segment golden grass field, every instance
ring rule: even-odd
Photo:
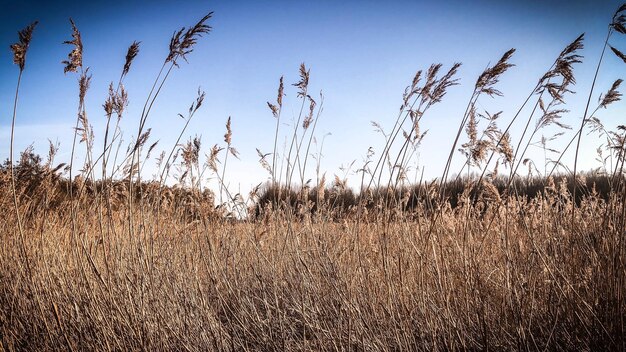
[[[456,84],[457,64],[446,70],[439,64],[418,73],[404,92],[402,108],[377,157],[370,153],[361,170],[363,180],[355,192],[339,177],[327,182],[323,174],[312,184],[305,182],[307,163],[321,103],[307,94],[309,71],[303,64],[295,88],[303,107],[286,151],[258,154],[272,181],[247,197],[231,193],[225,181],[228,155],[236,156],[229,119],[223,145],[211,148],[203,161],[200,139],[185,141],[186,123],[176,146],[157,157],[157,174],[148,180],[141,172],[153,147],[149,134],[150,111],[160,91],[151,92],[128,150],[119,147],[116,120],[122,117],[128,99],[122,82],[140,48],[137,42],[130,46],[119,84],[113,84],[104,108],[110,123],[105,131],[90,131],[84,101],[91,77],[83,70],[81,33],[72,21],[71,51],[64,70],[79,75],[79,112],[72,154],[84,153],[84,164],[56,164],[53,144],[47,157],[39,158],[31,149],[14,156],[12,132],[10,157],[0,171],[0,351],[92,350],[337,351],[479,350],[626,350],[626,181],[624,171],[626,126],[607,130],[594,113],[620,100],[620,79],[606,89],[596,107],[591,100],[580,125],[568,131],[561,119],[563,104],[574,81],[574,66],[581,63],[582,35],[566,47],[530,92],[525,105],[536,106],[528,116],[513,111],[514,118],[527,122],[524,137],[515,144],[508,133],[513,121],[504,123],[495,116],[481,116],[476,102],[480,96],[498,96],[497,80],[511,68],[512,49],[478,78],[451,150],[461,148],[468,162],[462,170],[451,170],[450,160],[439,180],[409,184],[405,176],[421,140],[419,122],[431,106],[442,102],[447,88]],[[597,172],[580,172],[575,164],[567,175],[556,168],[536,178],[520,176],[527,166],[526,149],[547,126],[565,131],[577,160],[580,138],[591,126],[611,140],[605,151],[613,162]],[[175,34],[154,87],[165,85],[170,74],[209,30],[210,13],[196,24]],[[35,24],[24,29],[12,47],[19,74],[27,70],[26,55],[31,36],[37,34]],[[276,121],[276,141],[278,137],[285,85],[281,77],[276,101],[267,104]],[[616,11],[607,38],[626,33],[625,4]],[[219,181],[219,191],[204,187],[201,179],[209,173]],[[205,98],[201,91],[184,120],[189,123]],[[104,146],[94,145],[93,134],[104,135]],[[606,41],[604,49],[626,58]],[[588,94],[595,97],[602,88],[594,87]],[[452,176],[472,170],[468,178]],[[184,172],[173,176],[174,167]]]

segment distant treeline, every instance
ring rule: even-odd
[[[73,201],[79,203],[101,201],[105,203],[104,209],[110,212],[117,213],[124,211],[128,203],[128,199],[131,194],[135,202],[141,200],[146,204],[165,215],[173,215],[182,216],[194,219],[200,216],[206,217],[217,217],[221,210],[215,208],[214,193],[208,189],[199,190],[196,188],[184,187],[177,185],[162,185],[157,182],[151,181],[133,182],[131,187],[128,179],[123,179],[106,182],[86,180],[82,177],[76,177],[72,183],[62,174],[67,165],[61,164],[53,166],[48,162],[43,162],[40,156],[27,150],[13,168],[16,179],[16,187],[19,198],[27,198],[31,204],[29,212],[33,214],[42,211],[52,211],[69,215],[69,204]],[[10,164],[6,160],[0,167],[0,196],[10,197]]]
[[[339,186],[325,187],[323,191],[316,187],[293,188],[268,184],[259,193],[255,215],[260,215],[265,209],[279,207],[287,209],[307,209],[314,213],[322,207],[328,209],[336,216],[342,217],[351,213],[360,205],[370,210],[385,208],[398,208],[402,211],[431,210],[446,203],[453,209],[463,202],[494,202],[506,197],[530,199],[552,195],[558,195],[565,200],[571,200],[571,196],[575,194],[576,204],[580,204],[582,199],[592,196],[602,200],[608,200],[613,191],[623,184],[624,178],[619,179],[595,171],[578,174],[578,185],[574,193],[575,183],[573,177],[561,175],[548,178],[538,176],[532,177],[517,177],[510,181],[508,177],[499,177],[487,181],[476,178],[459,178],[446,183],[443,191],[437,182],[433,182],[395,188],[383,187],[356,192],[349,187]]]
[[[353,214],[360,205],[371,211],[391,208],[403,211],[430,210],[447,203],[453,209],[463,202],[493,202],[505,197],[533,199],[551,193],[566,196],[569,200],[574,192],[575,183],[573,177],[560,175],[549,178],[539,177],[516,177],[511,181],[505,177],[479,181],[477,177],[466,177],[447,182],[442,190],[437,182],[433,182],[395,188],[381,187],[357,192],[341,183],[322,187],[290,187],[268,183],[257,191],[256,201],[249,210],[249,216],[258,217],[269,209],[287,209],[301,213],[317,213],[322,208],[331,216],[339,218]],[[38,200],[34,211],[46,209],[64,209],[63,205],[70,201],[70,196],[88,201],[98,194],[105,197],[111,211],[123,210],[130,193],[137,202],[141,197],[148,204],[159,205],[162,209],[173,208],[179,213],[192,217],[202,216],[218,217],[227,215],[215,201],[214,193],[207,188],[203,190],[176,185],[161,185],[152,181],[133,182],[133,192],[129,192],[129,180],[118,180],[107,183],[88,181],[78,177],[72,183],[61,174],[66,165],[62,164],[54,166],[42,161],[40,156],[29,151],[24,153],[14,168],[18,188],[22,197]],[[625,180],[596,172],[578,174],[578,184],[576,193],[576,204],[589,195],[607,201],[613,191],[619,188]],[[9,192],[9,164],[6,160],[0,167],[0,192]]]

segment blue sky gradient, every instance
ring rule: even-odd
[[[29,50],[21,89],[16,134],[18,151],[32,143],[39,154],[47,153],[47,138],[61,142],[60,162],[68,159],[77,106],[77,75],[63,72],[62,62],[72,48],[60,43],[70,39],[71,29],[68,18],[73,18],[81,32],[84,45],[84,64],[94,76],[87,97],[87,113],[96,133],[96,145],[100,145],[105,122],[102,108],[109,82],[118,80],[127,47],[135,40],[141,41],[140,51],[125,82],[131,103],[122,124],[127,142],[135,132],[143,103],[168,50],[169,39],[176,29],[193,24],[210,10],[216,14],[209,22],[214,30],[200,41],[181,68],[175,70],[157,102],[148,124],[153,130],[153,140],[160,139],[158,150],[170,149],[184,123],[176,114],[185,112],[195,98],[198,87],[207,92],[205,103],[192,123],[187,136],[202,135],[204,149],[222,141],[226,119],[232,115],[233,145],[241,152],[241,160],[229,161],[230,188],[245,191],[268,177],[258,163],[255,148],[271,153],[275,122],[265,102],[275,100],[279,76],[284,75],[286,84],[298,82],[298,66],[303,61],[311,71],[310,92],[324,91],[324,109],[317,130],[318,139],[330,132],[324,143],[322,170],[341,175],[340,166],[356,161],[354,170],[358,169],[370,145],[377,153],[383,149],[384,139],[372,129],[371,120],[391,130],[405,88],[416,72],[440,61],[446,69],[455,62],[463,62],[459,73],[460,85],[452,87],[442,103],[431,110],[423,119],[422,129],[430,130],[421,147],[419,163],[427,178],[439,177],[477,76],[490,64],[495,63],[508,48],[518,49],[511,61],[517,65],[504,75],[498,87],[505,95],[497,99],[481,98],[478,106],[491,112],[504,111],[499,125],[504,126],[563,48],[585,31],[584,63],[576,66],[577,94],[569,97],[564,123],[578,126],[611,16],[622,1],[499,1],[491,0],[438,2],[424,1],[129,1],[116,3],[101,1],[1,1],[0,41],[6,50],[0,51],[0,157],[8,157],[8,139],[13,96],[18,73],[8,46],[17,40],[17,31],[36,19],[40,21]],[[600,72],[593,101],[617,79],[626,77],[626,65],[609,52]],[[288,134],[299,107],[295,88],[287,87],[281,141]],[[625,103],[619,102],[596,115],[610,128],[624,123]],[[596,135],[584,136],[582,169],[596,168],[595,149],[601,142]],[[626,36],[614,35],[611,44],[626,51]],[[543,154],[536,148],[530,151],[538,164],[543,164]],[[458,169],[464,158],[457,152],[454,163]],[[517,144],[516,134],[522,126],[518,123],[511,135]],[[562,142],[570,138],[573,132],[568,132]]]

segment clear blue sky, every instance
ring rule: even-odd
[[[183,63],[167,84],[148,123],[153,129],[153,140],[160,139],[158,150],[170,148],[184,122],[175,114],[185,112],[200,86],[207,93],[205,104],[191,124],[189,135],[202,135],[204,149],[222,142],[226,118],[233,116],[233,144],[241,152],[241,161],[229,161],[228,177],[232,189],[245,191],[268,177],[257,161],[255,147],[271,153],[275,121],[265,103],[275,100],[278,78],[284,74],[286,84],[298,82],[298,65],[304,61],[311,71],[311,92],[324,91],[325,103],[317,134],[332,133],[325,140],[321,169],[341,175],[340,165],[356,160],[355,170],[371,145],[379,153],[384,142],[371,126],[372,119],[391,129],[404,89],[418,69],[426,69],[431,63],[442,62],[445,68],[457,61],[462,62],[460,86],[452,87],[442,103],[424,116],[422,128],[430,130],[420,150],[420,163],[427,177],[437,177],[441,172],[475,80],[488,64],[493,63],[509,48],[518,49],[511,62],[517,65],[497,85],[505,97],[481,100],[479,106],[492,112],[503,110],[501,125],[508,122],[541,75],[547,70],[561,49],[584,31],[586,35],[583,64],[576,66],[577,94],[568,98],[570,113],[564,117],[567,124],[578,125],[610,19],[621,0],[601,1],[341,1],[16,1],[1,0],[0,41],[6,50],[0,51],[0,155],[4,159],[8,154],[8,129],[18,68],[13,64],[9,45],[17,40],[17,31],[36,19],[40,21],[31,44],[22,83],[16,133],[18,150],[34,143],[37,153],[46,154],[48,138],[61,141],[60,161],[69,158],[73,125],[76,117],[77,91],[76,74],[64,75],[62,62],[71,48],[61,42],[70,38],[69,16],[74,19],[84,38],[84,64],[94,76],[87,97],[87,113],[96,133],[96,145],[100,145],[105,120],[102,108],[109,82],[118,80],[128,45],[134,40],[141,41],[141,49],[126,80],[131,105],[123,121],[127,142],[135,132],[140,110],[153,80],[168,51],[169,38],[178,27],[191,25],[209,11],[216,12],[210,21],[213,31],[199,41],[187,64]],[[617,78],[626,78],[626,65],[610,54],[601,71],[594,100]],[[625,105],[622,101],[597,115],[611,128],[624,123]],[[596,136],[584,136],[583,170],[599,166],[593,162],[596,146],[601,142]],[[294,88],[288,87],[283,118],[289,124],[299,107]],[[612,44],[626,52],[626,36],[614,36]],[[534,152],[538,165],[543,163],[542,156]],[[464,159],[457,153],[456,165]],[[290,126],[283,126],[283,135],[289,131]]]

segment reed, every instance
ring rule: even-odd
[[[626,240],[626,181],[624,173],[626,126],[606,127],[601,114],[621,102],[622,79],[616,78],[594,106],[590,101],[599,76],[616,73],[601,70],[607,49],[626,62],[624,53],[604,41],[580,126],[571,131],[566,120],[577,68],[582,65],[583,35],[574,39],[559,54],[517,108],[494,113],[487,110],[487,98],[504,97],[497,84],[515,65],[514,49],[507,50],[494,65],[487,66],[472,85],[440,178],[428,181],[419,173],[418,156],[425,133],[420,127],[434,105],[445,104],[449,89],[467,89],[459,79],[460,62],[447,68],[437,63],[416,74],[401,96],[401,108],[392,120],[373,123],[385,141],[368,149],[362,165],[349,164],[327,178],[320,166],[324,141],[315,127],[322,116],[324,96],[311,97],[311,70],[301,63],[294,85],[280,76],[276,101],[267,104],[276,122],[274,135],[266,141],[272,153],[256,152],[268,181],[255,187],[247,198],[234,190],[232,164],[239,155],[233,135],[237,121],[227,117],[223,142],[206,146],[192,125],[205,100],[201,89],[182,118],[175,144],[161,151],[151,135],[150,117],[168,79],[210,30],[211,12],[191,27],[175,31],[169,42],[169,50],[137,117],[138,129],[124,152],[119,121],[125,115],[130,95],[123,84],[139,51],[139,41],[129,45],[118,83],[111,82],[103,107],[106,123],[103,132],[90,128],[85,100],[91,80],[88,68],[83,68],[82,35],[72,19],[71,49],[63,71],[78,75],[79,100],[70,161],[55,164],[59,146],[51,144],[44,159],[30,147],[14,160],[14,135],[21,79],[36,21],[18,33],[19,41],[11,46],[19,71],[14,101],[9,156],[0,167],[0,325],[0,350],[270,350],[274,351],[319,350],[626,350]],[[599,170],[578,171],[576,151],[572,173],[562,161],[570,146],[578,148],[585,128],[601,137],[598,148]],[[607,37],[625,33],[626,3],[613,15]],[[292,125],[285,129],[283,109],[293,103],[298,110]],[[533,160],[527,155],[531,145],[543,148],[544,160]],[[346,180],[350,173],[361,173],[357,191]],[[151,161],[158,165],[152,179],[144,175]],[[452,170],[454,157],[465,158],[460,170]],[[510,133],[516,122],[525,126],[519,136]],[[570,142],[561,150],[553,150],[551,142]],[[278,139],[286,138],[285,150],[279,152]],[[102,151],[93,143],[102,134]],[[556,133],[540,137],[549,126]]]

